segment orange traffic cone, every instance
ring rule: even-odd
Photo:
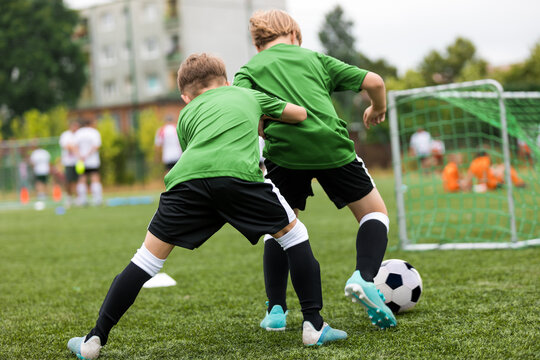
[[[30,201],[28,189],[26,187],[22,187],[20,191],[20,201],[22,204],[26,204]]]
[[[55,202],[60,202],[62,198],[62,191],[60,186],[56,184],[53,187],[52,197]]]

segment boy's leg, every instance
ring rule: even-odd
[[[299,299],[304,319],[303,332],[303,341],[305,345],[321,345],[328,342],[347,338],[347,333],[340,330],[333,329],[323,321],[320,311],[323,305],[319,264],[313,255],[308,238],[307,228],[297,219],[296,219],[278,233],[272,235],[280,245],[286,253],[290,267],[292,284]]]
[[[102,202],[102,185],[100,181],[100,175],[98,171],[91,173],[90,177],[91,183],[91,191],[93,199],[93,204],[96,205],[100,205]]]
[[[276,239],[270,236],[266,236],[264,243],[263,266],[264,273],[265,287],[268,299],[268,311],[270,312],[276,304],[280,306],[285,313],[287,311],[286,298],[286,292],[288,279],[289,267],[287,254],[276,240]],[[298,215],[299,209],[293,209],[296,216]]]
[[[85,174],[79,175],[79,179],[76,186],[77,198],[76,204],[79,206],[86,205],[87,201],[87,190],[88,192],[87,183],[87,178]]]
[[[357,235],[356,244],[357,255],[356,270],[359,270],[364,280],[371,282],[378,272],[386,250],[388,240],[387,235],[388,231],[389,221],[385,204],[377,189],[373,188],[371,192],[363,198],[348,205],[360,225]]]
[[[377,189],[373,188],[371,192],[360,200],[347,204],[359,222],[359,228],[356,241],[357,258],[356,265],[356,270],[348,281],[345,287],[345,295],[349,296],[354,302],[358,302],[366,308],[372,323],[382,329],[395,326],[397,322],[392,312],[384,303],[384,299],[373,283],[373,278],[377,275],[385,253],[388,241],[387,235],[389,227],[389,221],[385,205]]]
[[[285,330],[286,322],[285,317],[287,313],[286,294],[289,270],[288,258],[286,253],[275,239],[267,236],[264,243],[263,267],[264,271],[265,287],[268,300],[268,314],[276,313],[273,320],[265,317],[261,323],[261,327],[271,330]],[[314,195],[311,186],[311,181],[313,176],[310,171],[286,169],[279,166],[266,159],[264,162],[267,170],[266,178],[271,180],[272,183],[278,188],[280,193],[293,210],[297,218],[300,209],[304,209],[307,197]],[[276,305],[280,306],[275,310]]]
[[[132,305],[144,283],[159,272],[162,267],[165,260],[175,246],[162,241],[149,232],[147,232],[145,240],[142,246],[133,257],[128,265],[113,281],[100,309],[99,314],[95,327],[84,338],[74,338],[69,341],[68,346],[77,356],[81,356],[88,359],[94,359],[98,357],[101,347],[105,345],[108,339],[109,332],[131,305]]]

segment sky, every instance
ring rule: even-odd
[[[396,67],[402,75],[408,69],[416,68],[429,51],[434,50],[444,53],[445,49],[459,36],[465,37],[473,42],[477,50],[477,55],[495,66],[502,66],[522,61],[528,57],[533,46],[540,41],[540,0],[355,0],[286,0],[287,9],[300,25],[303,37],[303,47],[319,51],[323,50],[318,38],[318,33],[324,21],[324,16],[337,5],[342,5],[346,19],[354,22],[353,34],[356,39],[356,48],[372,59],[383,58]],[[66,4],[74,8],[82,8],[110,0],[65,0]]]

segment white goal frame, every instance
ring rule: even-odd
[[[475,81],[403,90],[388,91],[388,107],[393,167],[395,180],[395,189],[397,210],[398,230],[400,247],[405,250],[428,250],[439,249],[443,250],[460,249],[485,249],[518,248],[536,245],[540,245],[540,238],[518,241],[517,236],[515,210],[512,182],[510,178],[510,157],[506,110],[504,98],[540,98],[540,92],[505,92],[501,84],[494,80],[488,79]],[[396,103],[397,97],[430,95],[436,93],[441,93],[446,97],[491,98],[497,98],[499,105],[503,156],[505,169],[505,179],[507,195],[509,217],[510,239],[505,242],[499,242],[428,244],[411,244],[407,234],[407,227],[404,196],[404,189],[401,169],[402,169],[398,120],[398,112]],[[480,86],[492,88],[493,92],[470,91],[456,91],[471,88],[475,88]]]

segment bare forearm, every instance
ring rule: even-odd
[[[377,74],[370,71],[365,77],[361,87],[367,92],[369,97],[371,100],[373,108],[379,111],[386,111],[386,91],[384,82],[382,78]]]

